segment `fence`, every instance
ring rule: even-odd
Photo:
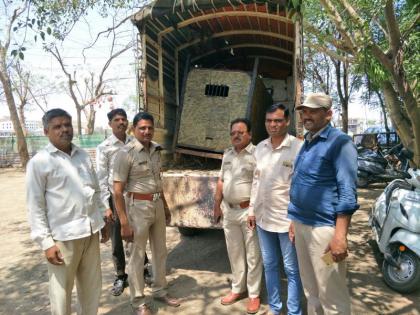
[[[16,136],[10,137],[0,137],[0,167],[7,167],[20,165],[20,158],[17,149],[17,145]],[[99,144],[108,136],[106,132],[104,134],[99,134],[76,136],[72,139],[74,144],[87,150],[91,157],[95,163],[95,150],[98,144]],[[29,153],[31,157],[48,144],[48,138],[45,136],[29,136],[25,138],[27,143]]]

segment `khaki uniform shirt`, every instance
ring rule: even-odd
[[[271,142],[271,138],[266,139],[258,144],[254,152],[255,160],[257,161],[254,176],[251,193],[251,200],[249,210],[249,215],[255,215],[257,224],[266,231],[281,233],[287,232],[291,221],[287,217],[287,209],[290,201],[289,194],[291,179],[293,172],[294,161],[302,145],[302,141],[290,135],[287,135],[279,147],[273,148]]]
[[[253,154],[255,149],[254,145],[251,143],[238,154],[233,147],[226,150],[223,157],[220,177],[223,182],[223,199],[227,202],[233,204],[238,204],[244,201],[250,200],[250,196],[255,162]]]
[[[161,171],[161,159],[160,155],[162,149],[160,145],[152,141],[148,152],[138,140],[134,139],[134,140],[125,145],[123,149],[118,152],[114,162],[114,168],[113,177],[114,181],[125,182],[126,184],[125,188],[127,192],[134,192],[144,194],[156,193],[162,191]]]

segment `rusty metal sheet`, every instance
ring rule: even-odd
[[[221,223],[215,225],[213,221],[213,212],[214,196],[219,173],[218,171],[186,171],[171,171],[163,173],[163,191],[171,213],[171,225],[183,227],[206,228],[222,228]]]

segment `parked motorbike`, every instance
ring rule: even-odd
[[[403,293],[410,293],[420,288],[420,170],[408,169],[409,178],[404,180],[398,179],[391,182],[385,189],[373,205],[371,214],[369,220],[369,225],[371,226],[374,238],[378,245],[380,251],[384,257],[382,268],[384,279],[387,285],[396,291]]]
[[[386,183],[396,179],[403,179],[407,177],[407,171],[409,167],[409,161],[412,157],[412,152],[406,149],[400,144],[395,146],[388,151],[383,152],[379,146],[375,149],[360,147],[358,150],[358,170],[357,187],[364,188],[372,183]]]

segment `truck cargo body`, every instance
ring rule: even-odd
[[[185,0],[171,1],[157,0],[134,16],[133,21],[139,30],[139,72],[138,89],[141,109],[150,112],[155,118],[155,140],[165,147],[164,161],[167,168],[172,170],[163,174],[164,191],[172,216],[171,224],[179,227],[202,228],[219,228],[221,223],[215,224],[212,219],[213,199],[223,152],[230,145],[229,124],[232,119],[247,116],[253,123],[253,143],[256,144],[267,136],[264,126],[265,109],[273,103],[280,102],[288,106],[291,112],[291,134],[302,135],[301,124],[293,108],[302,101],[302,31],[299,12],[287,1],[195,1]]]

